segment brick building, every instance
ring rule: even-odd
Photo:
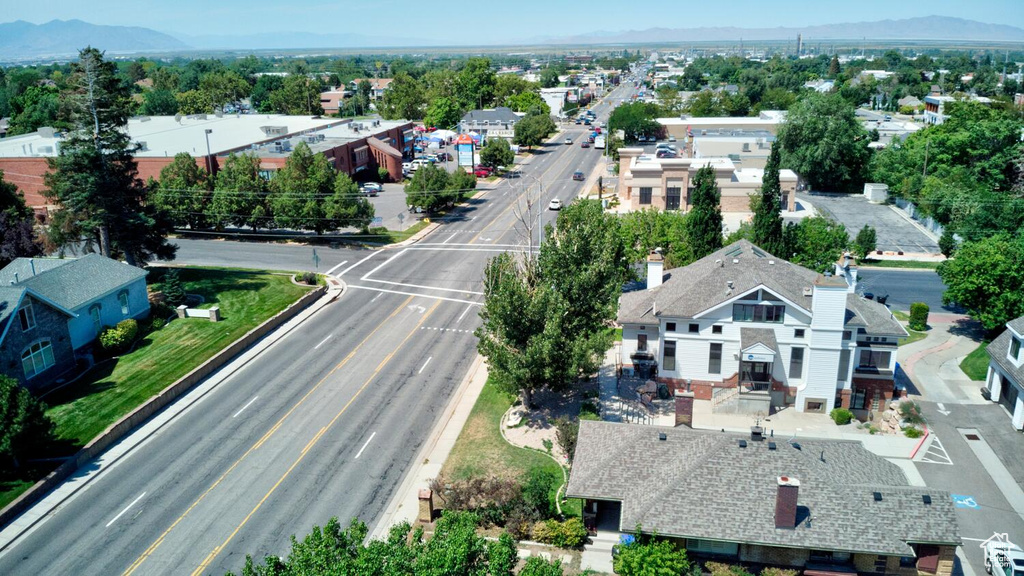
[[[414,135],[412,123],[403,121],[366,120],[355,122],[349,119],[257,114],[239,115],[201,115],[186,116],[140,117],[130,119],[127,128],[133,142],[140,146],[135,155],[140,179],[159,179],[160,171],[173,161],[175,155],[182,152],[191,154],[202,168],[216,172],[229,154],[250,152],[260,157],[268,174],[280,168],[298,141],[306,141],[314,152],[323,152],[337,169],[353,175],[366,171],[374,174],[377,166],[385,166],[393,179],[401,179],[402,155],[411,155]],[[24,195],[29,206],[43,210],[47,203],[41,192],[45,189],[43,176],[48,170],[47,159],[59,153],[63,135],[50,128],[42,128],[34,133],[0,139],[0,170],[4,171],[6,180],[17,185]]]
[[[949,492],[911,486],[901,468],[869,452],[859,442],[801,439],[797,442],[679,428],[655,427],[596,421],[581,421],[566,497],[584,499],[584,522],[588,527],[623,532],[642,526],[642,532],[672,541],[698,557],[801,569],[805,576],[834,576],[859,573],[892,576],[948,576],[952,573],[956,547],[961,544],[953,503]]]

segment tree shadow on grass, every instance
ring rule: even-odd
[[[79,399],[114,388],[117,384],[110,379],[119,359],[110,359],[94,366],[86,372],[77,380],[65,386],[51,391],[41,396],[41,400],[49,407],[55,407],[69,404]]]

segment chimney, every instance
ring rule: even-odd
[[[777,478],[778,484],[775,512],[775,528],[792,529],[796,528],[798,495],[800,483],[798,479],[783,476]]]
[[[660,286],[663,281],[663,275],[664,259],[657,248],[649,256],[647,262],[647,289],[651,289]]]

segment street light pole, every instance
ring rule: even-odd
[[[206,160],[208,173],[212,176],[213,174],[213,167],[212,156],[209,139],[209,135],[212,133],[212,129],[205,129],[205,136],[207,148],[207,156]]]

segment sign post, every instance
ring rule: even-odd
[[[312,260],[316,269],[318,269],[320,260],[321,260],[315,248],[313,248],[312,253]]]

